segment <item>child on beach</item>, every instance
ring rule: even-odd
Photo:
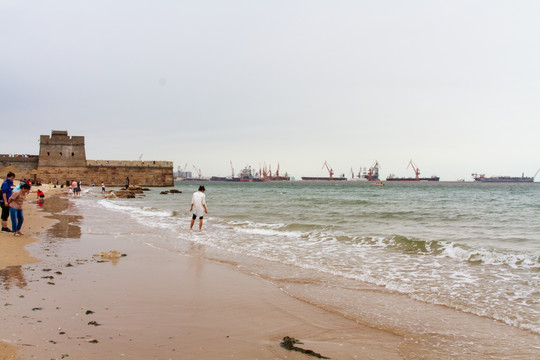
[[[22,235],[20,230],[24,221],[23,210],[22,211],[23,204],[27,194],[30,190],[30,185],[23,183],[20,190],[14,192],[8,200],[10,208],[10,214],[12,225],[12,231],[16,237]]]
[[[43,192],[39,189],[38,188],[36,192],[38,199],[44,199],[45,196]]]
[[[38,188],[36,192],[37,196],[37,202],[38,206],[42,206],[44,202],[45,194],[39,189]]]

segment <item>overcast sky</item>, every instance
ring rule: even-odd
[[[272,165],[293,176],[327,176],[322,164],[326,159],[336,173],[349,174],[378,160],[383,178],[392,173],[402,177],[414,175],[407,165],[412,158],[425,176],[440,175],[442,180],[470,179],[472,171],[494,175],[534,175],[540,164],[540,1],[465,0],[439,1],[286,0],[154,1],[0,0],[0,118],[2,122],[0,153],[39,153],[39,136],[55,130],[68,130],[70,135],[85,136],[87,159],[104,160],[165,160],[174,161],[175,169],[188,163],[188,169],[200,168],[204,176],[229,176],[231,160],[237,172],[244,166]]]

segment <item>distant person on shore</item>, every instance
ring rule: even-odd
[[[193,228],[195,221],[198,216],[199,220],[199,229],[202,229],[203,223],[203,217],[206,212],[207,214],[207,209],[205,199],[205,187],[200,185],[198,191],[194,193],[192,197],[192,201],[190,209],[190,212],[192,212],[192,218],[190,228],[191,229]]]
[[[13,180],[15,179],[15,174],[12,172],[8,172],[6,180],[2,183],[1,188],[1,197],[0,202],[1,210],[1,221],[2,227],[1,231],[11,232],[11,228],[9,230],[7,221],[9,217],[10,213],[9,206],[9,198],[11,197],[12,193]]]
[[[45,196],[43,192],[39,189],[38,188],[36,192],[38,199],[44,199]]]
[[[105,193],[105,185],[103,181],[101,183],[101,192],[104,193]]]
[[[129,187],[130,181],[128,176],[127,178],[126,176],[125,185],[126,191]]]
[[[76,196],[77,195],[77,191],[78,185],[77,181],[73,180],[75,181],[72,181],[71,185],[73,196]]]
[[[39,189],[38,188],[36,192],[37,198],[37,202],[38,206],[42,206],[44,202],[45,194]]]
[[[12,231],[15,236],[23,235],[20,230],[24,221],[23,210],[22,211],[24,201],[28,192],[30,191],[30,186],[25,183],[21,185],[21,190],[13,192],[12,196],[8,200],[10,208],[10,214],[12,225]]]

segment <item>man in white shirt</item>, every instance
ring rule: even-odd
[[[205,187],[200,185],[198,191],[194,193],[192,197],[192,201],[190,211],[193,213],[190,228],[191,229],[193,228],[196,218],[199,217],[199,229],[202,229],[203,223],[203,217],[206,212],[207,214],[207,209],[205,199]]]

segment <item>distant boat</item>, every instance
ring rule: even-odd
[[[393,175],[388,176],[385,181],[439,181],[440,177],[436,176],[432,176],[428,178],[424,177],[424,178],[419,177],[420,173],[420,171],[418,167],[417,168],[411,159],[407,168],[411,166],[415,174],[415,177],[396,177]]]
[[[478,182],[495,183],[525,183],[534,182],[534,179],[538,173],[538,170],[533,177],[526,177],[523,172],[521,177],[503,176],[495,176],[487,177],[483,174],[472,174],[473,179]]]
[[[374,164],[366,171],[366,169],[364,169],[364,173],[362,176],[362,178],[368,181],[380,181],[379,176],[380,165],[379,164],[377,160],[376,160]]]
[[[322,168],[326,168],[329,174],[329,177],[302,177],[300,178],[304,181],[345,181],[348,179],[347,178],[343,176],[337,177],[333,177],[334,173],[333,169],[329,166],[327,162],[325,161]]]
[[[422,177],[414,178],[401,178],[391,175],[386,178],[386,181],[439,181],[440,179],[441,178],[437,176],[433,176],[428,178],[420,178]]]
[[[344,177],[304,177],[304,176],[300,178],[304,181],[344,181],[348,179]]]

